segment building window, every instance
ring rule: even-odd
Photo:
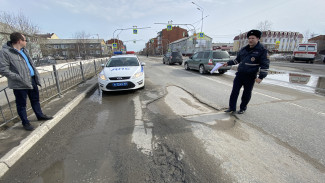
[[[89,47],[92,48],[95,46],[91,44]]]

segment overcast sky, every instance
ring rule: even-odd
[[[266,20],[272,23],[272,30],[277,31],[294,31],[304,34],[308,31],[312,33],[323,35],[325,34],[325,0],[217,0],[194,0],[195,4],[188,0],[86,0],[33,0],[29,1],[15,0],[0,0],[0,11],[15,14],[20,12],[40,28],[41,33],[55,33],[61,38],[74,38],[75,33],[83,31],[92,35],[91,38],[97,38],[97,34],[105,41],[113,37],[113,32],[117,29],[126,29],[134,26],[141,27],[151,27],[146,29],[139,29],[136,35],[132,33],[132,30],[116,31],[114,37],[119,33],[119,38],[126,43],[128,50],[138,51],[144,48],[145,44],[149,39],[157,36],[157,32],[167,27],[163,24],[154,24],[157,23],[167,23],[172,20],[173,24],[191,24],[196,28],[196,32],[201,32],[201,23],[202,11],[197,9],[199,5],[203,11],[204,20],[203,21],[203,32],[207,35],[213,38],[214,43],[221,42],[232,43],[235,36],[241,33],[257,27],[258,23]],[[180,26],[186,29],[192,29],[192,26]],[[138,40],[135,44],[132,40]]]

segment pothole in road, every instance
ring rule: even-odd
[[[236,120],[234,116],[228,114],[223,112],[219,112],[215,109],[201,102],[192,95],[181,88],[174,86],[167,87],[167,93],[168,93],[165,97],[165,102],[175,114],[181,116],[185,119],[194,123],[201,123],[209,126],[214,129],[219,130],[227,130],[233,128],[235,125]]]

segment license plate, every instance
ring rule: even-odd
[[[113,85],[113,87],[126,86],[129,84],[126,82],[122,82],[120,83],[115,83],[111,84]]]

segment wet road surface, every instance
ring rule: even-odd
[[[31,149],[1,180],[5,182],[186,182],[320,182],[325,179],[325,168],[320,159],[324,156],[322,148],[323,137],[316,137],[325,128],[319,124],[323,117],[324,111],[316,106],[324,103],[323,97],[304,94],[281,88],[265,85],[256,86],[249,111],[242,116],[225,114],[221,110],[227,106],[232,77],[228,75],[218,76],[201,76],[197,73],[180,70],[180,66],[165,66],[160,63],[147,62],[146,89],[133,92],[123,92],[103,93],[96,90],[66,117],[48,134]],[[285,113],[288,117],[281,115],[274,115],[286,110],[293,111],[298,109],[302,117],[290,117],[290,112]],[[306,128],[303,117],[311,118],[309,113],[313,113],[313,123]],[[305,134],[298,135],[303,129]],[[152,70],[158,66],[158,70]],[[305,138],[298,141],[300,137]]]

